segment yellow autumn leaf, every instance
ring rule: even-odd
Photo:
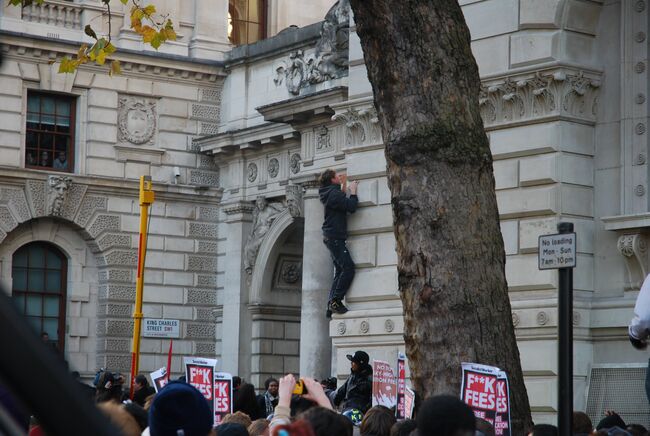
[[[113,60],[111,63],[109,74],[110,75],[117,75],[121,74],[121,68],[120,61],[118,60]]]
[[[99,65],[104,65],[106,58],[106,52],[104,49],[100,49],[96,57],[96,63]]]
[[[161,37],[161,34],[157,32],[156,32],[152,38],[151,42],[150,43],[153,48],[157,50],[164,41]]]
[[[87,61],[88,57],[86,53],[88,48],[87,44],[82,44],[77,53],[77,59],[83,62],[83,61]]]
[[[106,53],[106,55],[109,55],[115,52],[116,50],[116,48],[112,43],[108,42],[104,49],[104,50]]]
[[[70,58],[66,56],[66,57],[62,58],[60,62],[60,66],[58,72],[59,73],[74,73],[75,70],[77,66],[76,62]]]
[[[141,20],[144,16],[143,10],[137,7],[133,7],[131,11],[131,19],[134,20]]]
[[[122,4],[126,5],[127,4],[129,0],[119,0],[123,3]]]
[[[149,26],[143,26],[140,33],[141,34],[143,38],[143,42],[147,43],[151,43],[151,42],[156,34],[157,36],[157,34],[156,30]]]
[[[156,12],[156,10],[155,6],[150,4],[146,6],[142,9],[144,14],[147,16],[150,16]]]
[[[176,40],[177,36],[174,30],[169,28],[165,28],[160,30],[161,35],[164,36],[163,40]]]

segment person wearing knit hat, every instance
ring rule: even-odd
[[[154,436],[206,436],[211,434],[213,423],[212,413],[206,399],[196,388],[188,384],[174,381],[169,383],[157,393],[149,411],[149,435]]]

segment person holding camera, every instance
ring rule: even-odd
[[[328,304],[326,315],[329,319],[332,313],[345,314],[348,310],[342,301],[350,286],[355,274],[355,267],[346,244],[347,235],[347,213],[355,213],[358,203],[357,191],[358,181],[351,182],[349,188],[349,198],[346,193],[346,176],[337,174],[335,170],[327,169],[320,175],[320,182],[319,197],[325,208],[324,215],[324,222],[322,228],[324,243],[330,252],[335,268],[335,274],[329,294]]]

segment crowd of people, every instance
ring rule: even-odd
[[[233,413],[227,414],[215,428],[211,405],[200,391],[185,381],[184,377],[171,381],[156,393],[145,375],[137,375],[134,380],[134,395],[129,399],[124,376],[107,370],[100,370],[96,375],[92,389],[83,383],[83,391],[125,436],[145,435],[150,436],[359,436],[495,436],[495,430],[489,422],[475,417],[474,412],[456,396],[440,395],[416,402],[413,419],[397,420],[395,410],[382,406],[372,406],[372,370],[367,353],[360,350],[346,357],[350,360],[350,376],[338,388],[336,377],[318,381],[309,377],[296,378],[290,373],[279,379],[271,377],[265,381],[262,392],[256,395],[255,387],[238,377],[233,377]],[[637,424],[628,424],[615,412],[607,411],[603,419],[594,427],[589,417],[583,412],[573,412],[573,436],[650,436],[645,427]],[[529,429],[527,436],[559,436],[558,429],[550,424],[538,424]],[[47,435],[38,423],[37,417],[32,417],[29,429],[29,436]]]

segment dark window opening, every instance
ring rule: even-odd
[[[52,244],[41,242],[35,242],[24,245],[13,254],[12,263],[12,299],[17,309],[27,320],[29,325],[39,334],[48,334],[47,342],[62,352],[64,348],[67,276],[67,260],[63,253]]]
[[[25,168],[43,169],[66,172],[72,172],[74,168],[74,146],[75,102],[74,97],[52,94],[33,92],[29,92],[27,98],[26,138],[25,143]]]

